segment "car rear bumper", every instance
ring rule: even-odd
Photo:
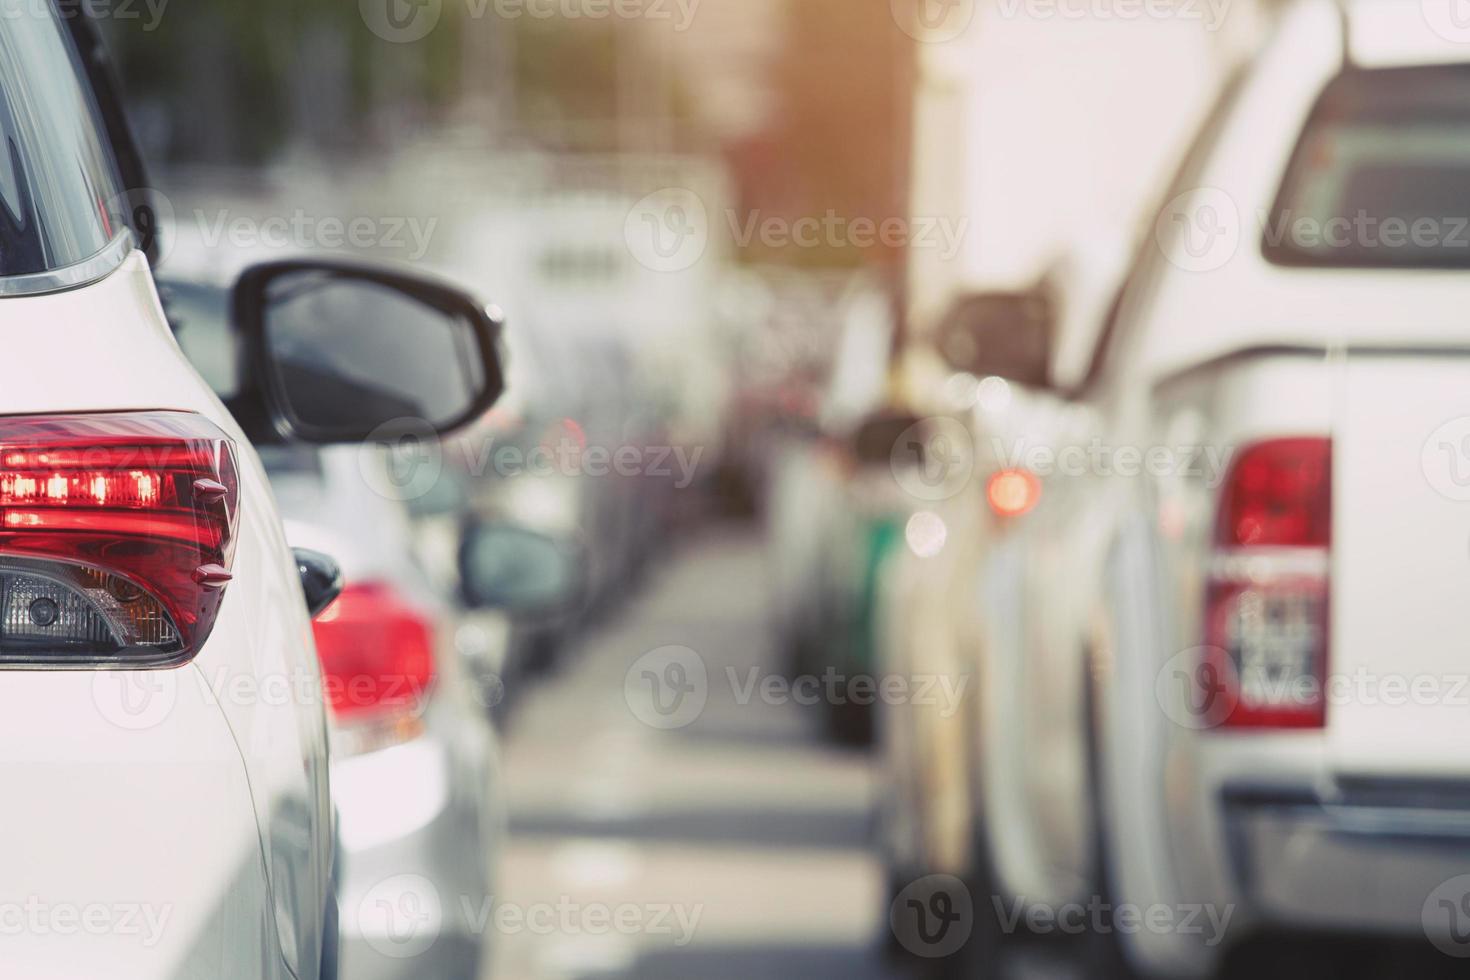
[[[332,779],[342,844],[339,891],[341,908],[341,977],[362,980],[425,977],[474,980],[484,951],[489,949],[486,932],[491,842],[487,837],[483,797],[488,788],[488,773],[468,776],[446,742],[429,733],[403,745],[334,762]]]
[[[1222,794],[1229,861],[1242,898],[1262,924],[1292,928],[1424,936],[1426,928],[1426,903],[1447,880],[1470,869],[1470,787],[1450,785],[1432,787],[1408,781],[1375,780],[1338,786],[1330,799],[1308,789],[1297,792],[1232,783]]]

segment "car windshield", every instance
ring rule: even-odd
[[[1335,80],[1322,96],[1298,146],[1277,204],[1266,223],[1264,249],[1268,259],[1282,264],[1340,267],[1470,267],[1470,66],[1351,71]]]
[[[50,3],[0,1],[0,165],[0,277],[33,275],[77,265],[102,251],[126,224],[127,209],[114,162],[92,95],[65,24]]]

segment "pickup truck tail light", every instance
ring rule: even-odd
[[[239,483],[234,444],[219,428],[197,413],[145,412],[0,417],[0,668],[139,668],[176,666],[193,658],[213,628],[231,572],[238,523]]]
[[[349,584],[338,599],[314,620],[313,626],[327,697],[335,718],[341,723],[407,724],[412,727],[435,675],[433,627],[423,612],[403,599],[391,585],[375,582]]]
[[[1325,726],[1327,665],[1329,652],[1328,622],[1331,515],[1331,441],[1325,438],[1289,438],[1256,443],[1240,452],[1222,490],[1205,608],[1206,654],[1211,671],[1232,705],[1221,728],[1319,728]]]

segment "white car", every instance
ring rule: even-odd
[[[1448,958],[1470,956],[1470,676],[1461,619],[1470,585],[1470,330],[1470,47],[1449,3],[1301,1],[1284,9],[1269,42],[1225,93],[1170,191],[1112,314],[1093,327],[1093,369],[1080,387],[1048,387],[1054,349],[1076,337],[1019,334],[1014,316],[955,325],[970,338],[955,366],[1011,380],[1010,410],[976,424],[982,489],[1001,467],[1015,470],[989,504],[1026,504],[961,536],[967,567],[921,594],[971,611],[937,637],[902,630],[925,616],[896,611],[894,630],[909,659],[950,657],[977,682],[973,719],[955,749],[969,771],[947,776],[951,805],[927,810],[940,841],[950,814],[948,868],[905,855],[920,873],[966,865],[977,920],[987,920],[993,952],[1019,933],[1096,926],[1108,953],[1090,961],[1101,973],[1207,977],[1249,940],[1316,933],[1405,939]]]
[[[491,899],[505,820],[496,738],[472,667],[482,651],[462,649],[465,642],[483,643],[474,623],[441,595],[414,561],[412,529],[402,502],[391,492],[390,472],[378,448],[312,450],[289,447],[262,451],[291,544],[338,558],[345,584],[341,597],[315,621],[316,642],[331,696],[331,792],[338,817],[342,976],[363,980],[425,976],[477,980],[491,957],[490,934],[478,917]]]
[[[5,784],[0,855],[0,929],[5,974],[29,977],[313,978],[333,972],[332,821],[328,801],[327,726],[302,579],[248,436],[352,442],[378,426],[385,407],[417,407],[433,428],[451,428],[484,410],[500,392],[492,323],[468,298],[442,287],[324,265],[260,270],[237,290],[237,319],[250,343],[251,388],[238,399],[239,425],[185,360],[161,311],[146,253],[134,243],[149,233],[124,191],[147,187],[89,18],[41,2],[0,17],[0,333],[0,774]],[[406,348],[438,381],[424,400],[422,378],[396,368]]]

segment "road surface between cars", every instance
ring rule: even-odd
[[[866,757],[821,743],[812,709],[745,696],[752,670],[761,678],[774,667],[763,606],[768,581],[757,527],[705,530],[674,553],[621,612],[583,637],[558,675],[537,682],[517,703],[504,744],[511,826],[493,922],[499,980],[566,978],[847,978],[865,980],[899,976],[880,954],[882,875],[867,847],[875,787]],[[686,727],[663,730],[639,719],[648,715],[636,668],[629,696],[624,682],[641,657],[671,645],[695,651],[707,669],[708,703]]]

